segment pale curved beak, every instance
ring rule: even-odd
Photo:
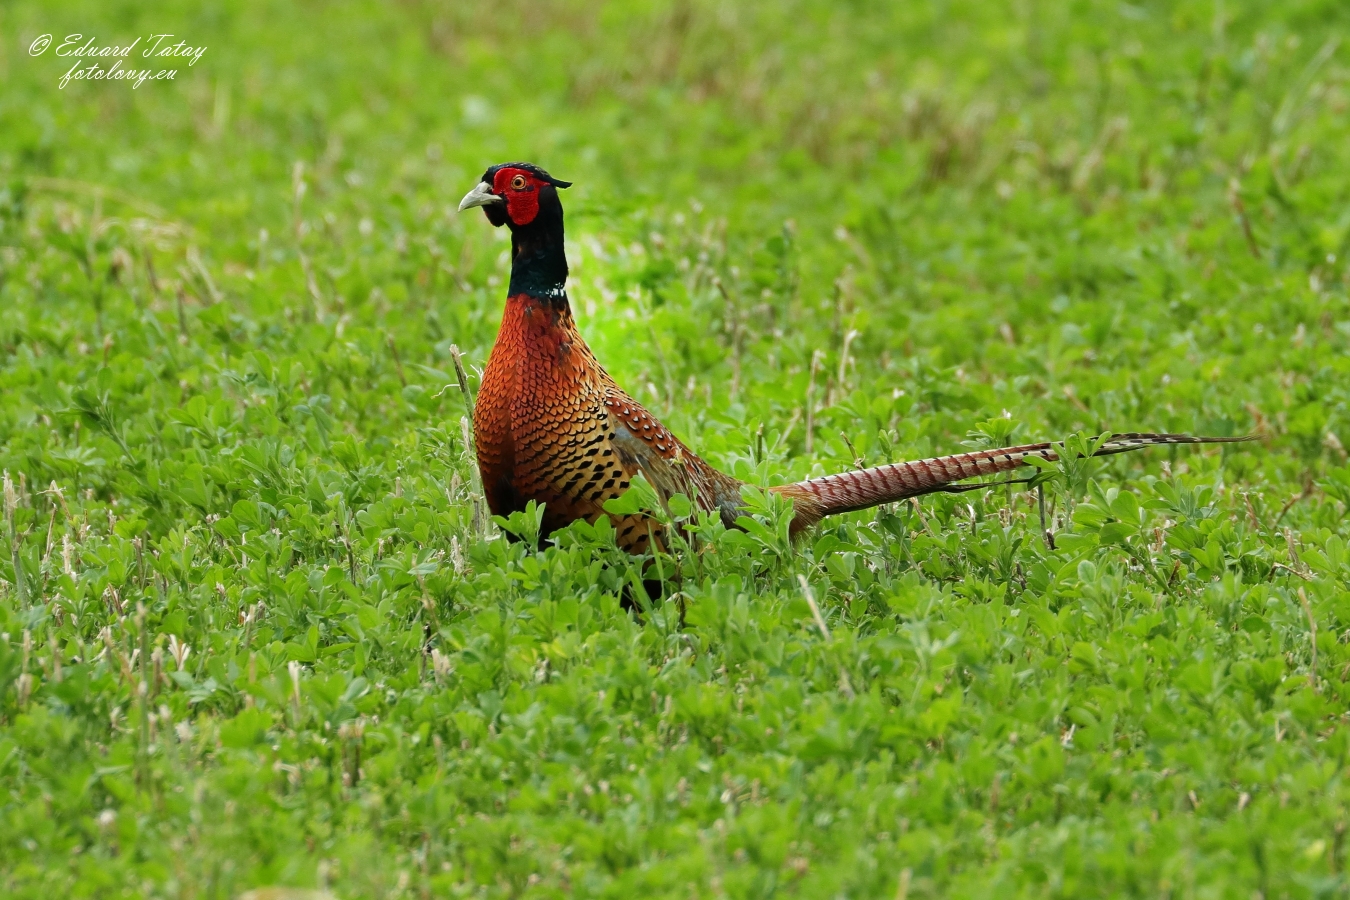
[[[492,203],[504,202],[503,198],[493,193],[491,184],[485,182],[481,182],[459,202],[458,211],[462,212],[467,209],[485,206]]]

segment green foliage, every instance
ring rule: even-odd
[[[820,897],[1345,896],[1350,598],[1350,352],[1350,91],[1344,3],[763,3],[371,3],[325,9],[255,2],[137,6],[78,2],[0,7],[0,466],[8,475],[0,556],[0,894],[16,897],[232,897],[263,884],[329,888],[340,897],[779,896]],[[495,333],[508,267],[502,234],[453,206],[488,164],[523,157],[566,178],[572,301],[586,339],[614,377],[709,460],[750,483],[740,530],[640,483],[613,510],[649,510],[667,526],[668,552],[637,560],[617,550],[610,522],[577,523],[541,544],[539,507],[488,523],[475,483],[452,347],[461,347],[473,387]],[[1035,471],[1036,485],[948,495],[837,518],[791,545],[787,503],[761,488],[852,467],[955,451],[1063,439],[1062,460]],[[169,31],[208,52],[169,83],[56,82],[72,60],[27,53],[41,33],[94,35],[104,45]],[[1261,434],[1261,443],[1084,458],[1108,429]]]

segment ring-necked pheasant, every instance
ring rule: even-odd
[[[580,518],[593,522],[605,514],[603,503],[625,492],[638,471],[664,498],[681,492],[732,527],[742,510],[741,483],[704,462],[612,381],[577,331],[565,290],[568,268],[564,250],[563,211],[557,189],[571,186],[530,163],[505,163],[488,168],[478,185],[461,200],[459,211],[481,206],[492,225],[511,228],[512,268],[504,317],[483,378],[473,418],[479,464],[487,503],[493,514],[506,516],[534,500],[544,505],[542,530],[545,535]],[[794,501],[794,535],[829,516],[952,488],[960,480],[1014,470],[1029,457],[1056,458],[1053,444],[1039,443],[880,466],[771,488]],[[1101,446],[1096,455],[1119,453],[1153,445],[1231,442],[1246,439],[1132,432],[1116,435]],[[642,553],[659,530],[642,516],[613,517],[620,547]]]

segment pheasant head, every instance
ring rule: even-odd
[[[541,168],[529,163],[517,162],[494,165],[486,170],[479,184],[462,199],[459,205],[460,212],[475,207],[483,208],[488,220],[495,226],[509,225],[513,230],[534,225],[542,212],[546,214],[555,208],[561,216],[561,207],[556,189],[570,187],[571,183],[554,178]]]
[[[563,298],[568,270],[564,249],[563,212],[557,189],[570,187],[571,183],[554,178],[541,168],[530,163],[516,162],[496,165],[487,169],[479,183],[460,202],[459,211],[477,207],[482,208],[489,222],[495,226],[508,226],[512,233],[512,270],[509,295],[526,294],[540,299],[559,300]]]

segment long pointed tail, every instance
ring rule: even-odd
[[[1056,445],[1046,442],[959,454],[841,473],[774,488],[793,499],[797,510],[793,524],[794,531],[810,526],[825,516],[854,511],[930,493],[974,487],[955,484],[965,479],[1011,471],[1024,465],[1028,457],[1057,460]],[[1212,437],[1150,433],[1115,434],[1096,451],[1095,456],[1105,456],[1158,445],[1233,443],[1254,439],[1250,437]]]

